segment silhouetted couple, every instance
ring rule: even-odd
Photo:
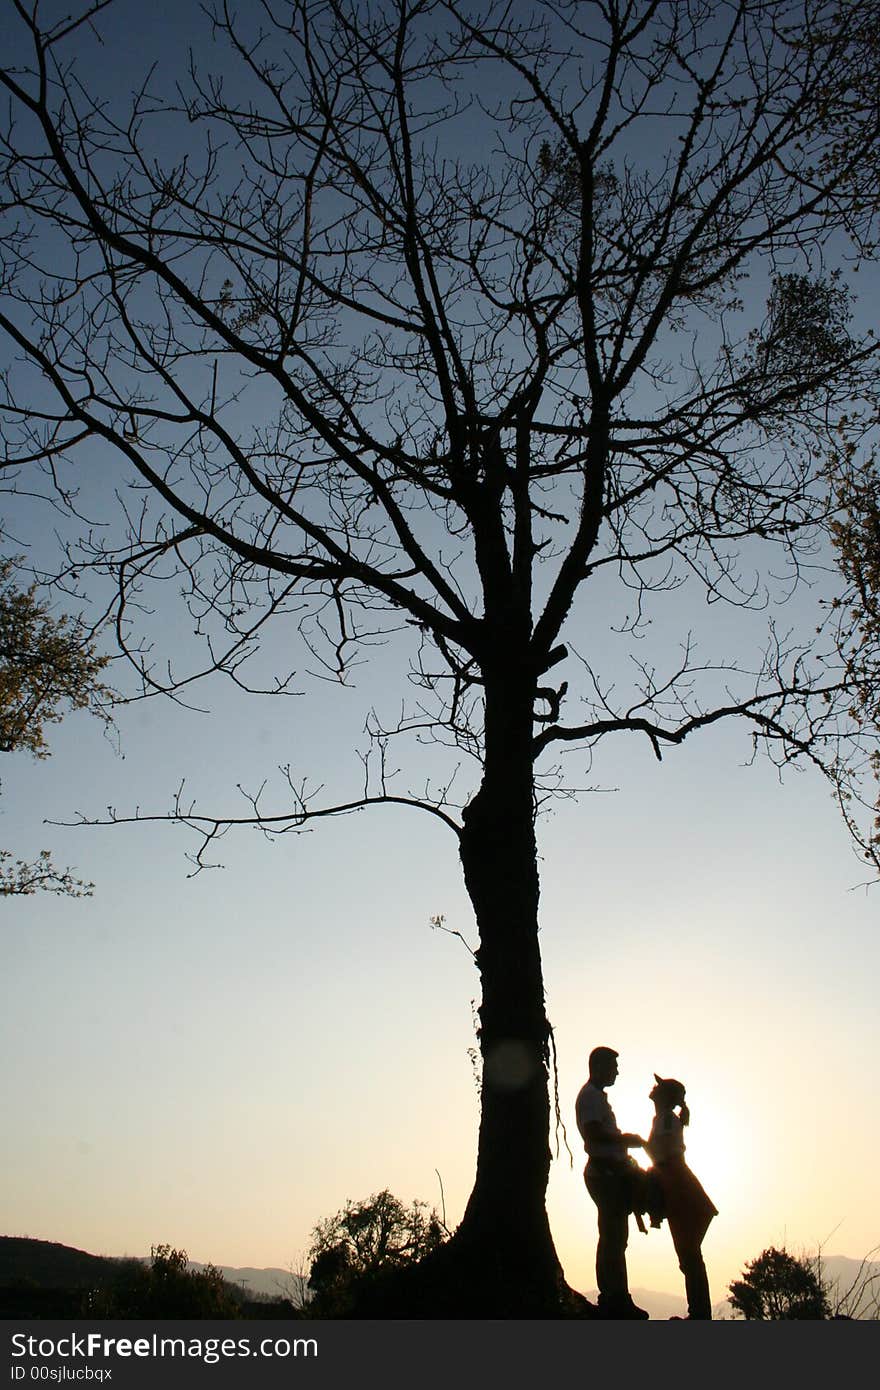
[[[683,1083],[655,1076],[655,1085],[649,1094],[656,1111],[648,1139],[620,1131],[605,1091],[618,1077],[617,1051],[607,1047],[596,1047],[589,1056],[589,1081],[581,1088],[576,1101],[576,1120],[589,1159],[584,1172],[585,1184],[598,1210],[598,1238],[596,1267],[600,1315],[609,1318],[648,1318],[649,1314],[635,1305],[629,1293],[626,1263],[629,1215],[634,1212],[642,1230],[641,1214],[647,1212],[655,1228],[666,1217],[681,1270],[684,1274],[690,1320],[712,1319],[708,1281],[701,1250],[702,1240],[717,1210],[685,1162],[684,1127],[690,1122]],[[641,1169],[627,1151],[639,1147],[647,1151],[654,1165],[647,1172]]]

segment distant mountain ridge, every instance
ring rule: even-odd
[[[46,1289],[75,1289],[92,1287],[110,1281],[122,1262],[129,1260],[147,1263],[148,1257],[122,1256],[100,1256],[58,1243],[26,1237],[0,1236],[0,1287],[27,1281]],[[244,1288],[247,1297],[254,1300],[284,1297],[299,1305],[305,1281],[302,1276],[280,1267],[247,1267],[217,1266],[226,1281]],[[823,1279],[842,1298],[857,1279],[869,1291],[853,1311],[858,1317],[869,1317],[880,1296],[880,1261],[862,1261],[843,1256],[822,1256]],[[634,1301],[649,1312],[652,1319],[661,1320],[686,1314],[685,1297],[658,1291],[636,1288],[631,1291]],[[725,1289],[714,1305],[715,1316],[731,1316]],[[207,1265],[190,1260],[190,1268],[203,1271]],[[586,1294],[592,1303],[596,1301],[596,1290]]]
[[[134,1256],[101,1256],[59,1243],[27,1237],[1,1236],[0,1241],[0,1287],[8,1287],[25,1282],[46,1289],[84,1289],[106,1284],[118,1275],[120,1267],[130,1263],[148,1265],[150,1257]],[[296,1280],[289,1271],[271,1268],[262,1269],[218,1267],[226,1282],[241,1286],[251,1298],[288,1296]],[[189,1269],[204,1271],[208,1265],[189,1260]]]
[[[299,1291],[306,1281],[301,1276],[294,1274],[289,1270],[276,1267],[257,1268],[251,1267],[233,1267],[221,1265],[217,1266],[226,1281],[243,1287],[251,1297],[279,1297],[290,1298]],[[207,1266],[198,1262],[190,1261],[189,1267],[196,1270],[204,1270]]]
[[[32,1281],[45,1288],[84,1288],[109,1281],[121,1262],[132,1258],[146,1264],[148,1257],[120,1257],[100,1256],[57,1243],[30,1238],[0,1236],[0,1286],[13,1284],[22,1280]],[[285,1297],[300,1303],[305,1281],[302,1276],[280,1267],[238,1267],[221,1265],[217,1267],[228,1282],[242,1287],[251,1299]],[[686,1312],[684,1298],[655,1291],[638,1289],[633,1291],[636,1302],[650,1312],[652,1318],[663,1319]],[[190,1269],[203,1270],[207,1267],[204,1263],[190,1261]],[[588,1297],[595,1303],[596,1295],[594,1290]]]
[[[0,1318],[167,1317],[239,1316],[250,1319],[297,1317],[302,1291],[285,1270],[221,1269],[222,1280],[202,1278],[207,1266],[189,1260],[187,1270],[174,1262],[162,1261],[157,1276],[151,1268],[151,1259],[137,1256],[100,1256],[55,1242],[28,1237],[0,1237]]]
[[[687,1312],[686,1300],[683,1295],[678,1295],[636,1287],[630,1290],[631,1296],[635,1304],[648,1312],[652,1320],[667,1320],[672,1317],[684,1317]],[[585,1294],[589,1301],[595,1304],[598,1299],[598,1290],[592,1289]]]
[[[850,1315],[861,1319],[876,1318],[880,1309],[880,1261],[860,1260],[842,1256],[824,1256],[820,1257],[823,1281],[832,1289],[832,1305],[837,1298],[848,1302]],[[847,1301],[847,1296],[856,1283],[861,1291],[860,1296],[851,1295]]]
[[[22,1280],[32,1281],[45,1288],[83,1288],[102,1281],[119,1265],[119,1259],[95,1255],[79,1249],[58,1243],[24,1237],[2,1236],[0,1240],[0,1285],[10,1285]]]

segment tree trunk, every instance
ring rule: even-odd
[[[590,1317],[596,1309],[566,1287],[548,1223],[545,1201],[550,1162],[549,1039],[538,938],[539,888],[535,832],[532,737],[534,683],[507,673],[485,685],[485,768],[480,789],[464,812],[461,855],[466,885],[475,910],[480,942],[476,956],[481,977],[480,1044],[483,1060],[481,1108],[476,1180],[461,1224],[450,1241],[360,1304],[354,1316],[441,1317]]]
[[[484,1272],[487,1295],[494,1286],[508,1308],[537,1316],[559,1302],[562,1274],[547,1220],[545,1201],[550,1162],[549,1135],[549,1036],[538,937],[539,884],[534,823],[533,734],[533,683],[507,674],[486,683],[486,758],[483,784],[465,812],[461,851],[466,885],[475,910],[480,942],[476,960],[481,974],[480,1043],[483,1062],[481,1118],[475,1184],[455,1241]]]

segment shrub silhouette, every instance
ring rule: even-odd
[[[745,1268],[742,1278],[731,1283],[729,1300],[735,1311],[748,1320],[829,1319],[832,1314],[827,1293],[819,1273],[808,1260],[795,1257],[784,1249],[769,1247]]]
[[[308,1256],[311,1263],[308,1284],[312,1297],[308,1307],[309,1315],[330,1317],[347,1315],[357,1295],[384,1280],[390,1273],[415,1264],[443,1243],[448,1234],[435,1210],[417,1199],[408,1207],[386,1189],[357,1204],[347,1200],[344,1208],[315,1226]]]
[[[138,1261],[125,1261],[118,1280],[110,1287],[95,1290],[88,1304],[91,1316],[121,1318],[189,1318],[193,1319],[236,1318],[240,1316],[240,1301],[235,1290],[224,1279],[219,1269],[209,1264],[202,1270],[189,1270],[187,1251],[160,1244],[151,1248],[151,1261],[148,1266]]]

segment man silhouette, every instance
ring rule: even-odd
[[[579,1092],[576,1102],[576,1121],[588,1158],[584,1173],[585,1183],[598,1212],[598,1236],[596,1267],[600,1316],[617,1319],[642,1319],[650,1317],[648,1313],[635,1305],[629,1293],[625,1254],[628,1241],[628,1219],[638,1174],[634,1162],[627,1153],[629,1148],[645,1147],[645,1140],[638,1135],[620,1132],[605,1091],[618,1077],[618,1053],[612,1048],[599,1046],[589,1054],[589,1079]]]

